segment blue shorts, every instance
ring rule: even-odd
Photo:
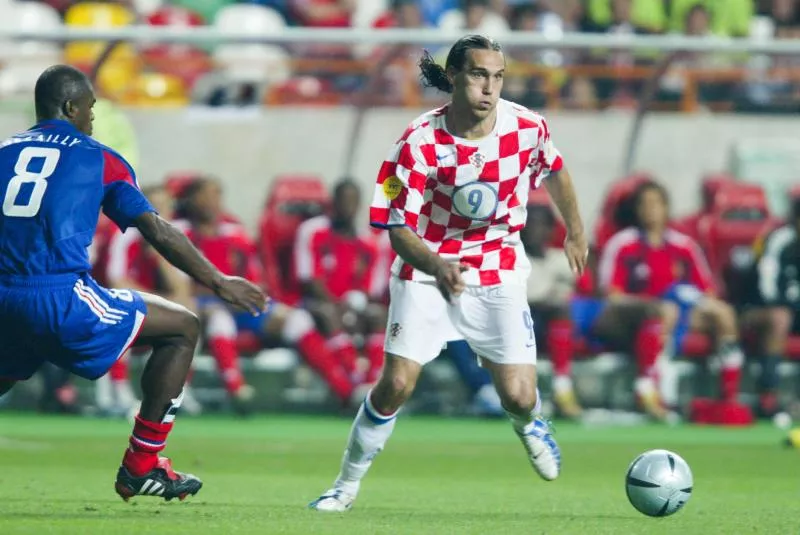
[[[269,300],[266,311],[255,316],[249,312],[243,311],[237,311],[233,312],[235,322],[238,330],[243,331],[251,332],[262,337],[264,330],[263,326],[269,319],[273,313],[276,307],[276,301]],[[228,306],[224,301],[217,297],[212,295],[197,296],[196,299],[198,305],[201,309],[205,306],[216,304]]]
[[[103,376],[134,342],[143,324],[147,311],[145,303],[137,292],[128,290],[108,290],[100,286],[86,273],[36,277],[0,277],[0,377],[15,380],[28,380],[46,360],[83,378],[93,380]]]
[[[595,338],[593,332],[594,323],[604,310],[606,305],[605,301],[601,299],[586,297],[573,297],[570,303],[570,309],[571,318],[575,335],[583,338],[592,344],[596,343],[600,345],[600,341]]]

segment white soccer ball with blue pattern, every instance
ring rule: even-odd
[[[693,485],[693,477],[689,466],[683,458],[673,452],[665,450],[651,450],[640,455],[632,462],[626,474],[625,485],[627,496],[630,502],[639,512],[652,517],[661,517],[671,515],[683,508],[691,496]]]

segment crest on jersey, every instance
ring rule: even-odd
[[[480,153],[476,151],[476,152],[472,154],[469,158],[470,163],[476,168],[479,173],[481,172],[484,167],[486,160],[485,156]]]

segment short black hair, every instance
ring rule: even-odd
[[[38,78],[34,90],[34,94],[36,114],[39,121],[52,119],[61,117],[65,115],[65,104],[70,101],[75,101],[86,97],[92,93],[92,84],[86,75],[78,69],[68,65],[55,65],[46,69]]]
[[[451,67],[459,71],[464,67],[467,52],[473,49],[490,50],[502,52],[502,46],[492,38],[481,35],[468,35],[458,40],[449,51],[444,68],[438,65],[428,51],[425,51],[419,65],[423,84],[428,87],[433,87],[447,93],[452,93],[453,87],[447,76],[446,70]]]
[[[338,198],[346,189],[350,188],[356,191],[356,192],[360,198],[361,191],[359,187],[356,182],[349,178],[345,178],[336,183],[333,189],[333,197]]]

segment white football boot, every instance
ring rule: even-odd
[[[336,488],[332,488],[323,493],[320,497],[309,504],[308,508],[322,512],[346,512],[351,508],[356,498],[355,496],[348,493],[342,489]]]
[[[526,433],[516,431],[528,454],[530,462],[535,470],[544,480],[551,481],[556,479],[560,475],[561,455],[560,449],[553,437],[553,431],[549,422],[539,417],[534,420]]]

